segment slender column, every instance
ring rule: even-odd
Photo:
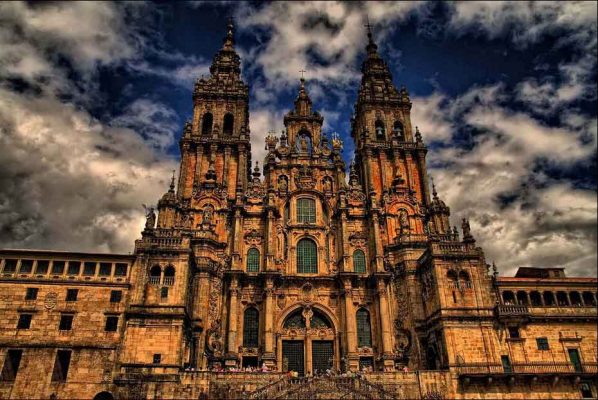
[[[274,261],[275,249],[276,231],[274,228],[274,217],[272,209],[268,209],[267,213],[266,232],[266,249],[265,266],[265,270],[269,271],[271,270],[275,270],[276,268]]]
[[[221,182],[222,185],[228,186],[228,175],[229,163],[231,152],[231,148],[227,146],[224,150],[224,159],[223,172]]]
[[[237,314],[238,304],[238,298],[239,290],[237,281],[237,277],[233,277],[231,283],[229,291],[230,295],[229,318],[228,346],[228,352],[232,354],[237,354],[237,322],[238,318]]]
[[[354,305],[353,306],[352,288],[350,279],[345,279],[343,282],[343,290],[344,298],[346,331],[345,340],[347,355],[347,370],[358,370],[357,342],[356,337],[356,323]]]
[[[190,147],[189,143],[184,143],[182,146],[182,157],[180,166],[178,187],[177,189],[177,193],[179,197],[185,197],[186,182],[189,165],[189,153]]]
[[[314,373],[313,369],[312,350],[312,342],[310,337],[306,334],[304,342],[305,344],[305,352],[306,358],[305,356],[306,364],[306,373],[308,374],[312,374]],[[307,329],[306,332],[308,331]]]
[[[265,301],[264,310],[264,352],[263,357],[264,361],[269,368],[273,368],[275,363],[274,344],[274,340],[273,333],[274,329],[273,324],[273,314],[274,312],[273,307],[274,285],[272,278],[266,278],[266,286],[264,290]]]
[[[196,185],[200,186],[198,185],[201,181],[201,168],[203,152],[203,147],[202,145],[198,145],[196,151],[196,159],[194,175],[194,181],[192,185],[193,187]]]
[[[423,191],[422,195],[423,199],[423,203],[427,205],[429,202],[431,197],[430,194],[426,164],[425,157],[425,151],[420,150],[416,153],[417,155],[417,159],[419,168],[419,172],[421,181],[421,186]]]
[[[389,307],[385,280],[381,279],[377,283],[377,289],[379,300],[379,310],[383,353],[385,370],[392,370],[394,363],[392,359],[388,359],[392,354],[391,328],[390,324],[391,316],[389,312]]]
[[[376,267],[375,270],[379,272],[384,272],[384,265],[383,252],[382,241],[380,235],[379,216],[377,211],[372,214],[372,220],[374,239],[374,247],[375,263]]]
[[[343,261],[342,262],[342,266],[341,270],[347,272],[351,272],[348,266],[349,252],[348,227],[347,226],[347,216],[346,211],[342,211],[341,218],[341,230],[342,252],[341,256]]]

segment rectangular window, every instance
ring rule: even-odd
[[[110,302],[113,303],[118,303],[121,301],[122,297],[122,291],[116,290],[112,290],[110,294]]]
[[[110,332],[114,332],[117,330],[119,317],[117,316],[107,316],[106,319],[105,327],[105,331]]]
[[[153,355],[153,363],[156,364],[160,364],[161,362],[161,354],[158,353]]]
[[[56,357],[51,380],[53,382],[66,382],[71,358],[71,350],[58,350]]]
[[[297,221],[300,223],[316,223],[315,205],[315,201],[312,199],[303,198],[297,200]]]
[[[29,274],[32,272],[33,268],[33,260],[21,260],[20,268],[19,269],[19,273],[24,274]]]
[[[70,331],[72,328],[72,326],[74,315],[70,314],[65,314],[61,315],[59,326],[59,330],[64,331]]]
[[[22,356],[22,350],[8,349],[2,370],[0,374],[0,381],[10,382],[15,381],[17,375],[21,360]]]
[[[117,276],[126,276],[127,274],[128,264],[124,263],[116,263],[115,266],[115,270],[114,275]]]
[[[520,336],[519,329],[516,327],[509,327],[508,330],[510,339],[511,338],[516,339],[520,338]]]
[[[30,329],[32,317],[32,314],[20,314],[19,317],[17,324],[17,329]]]
[[[162,287],[160,293],[162,299],[166,299],[168,296],[168,287]]]
[[[72,302],[77,301],[78,295],[78,289],[67,289],[66,297],[66,301],[68,302]]]
[[[35,274],[44,275],[48,273],[49,261],[47,260],[38,260],[37,263],[35,270]]]
[[[540,350],[549,350],[549,345],[548,340],[546,337],[542,337],[540,338],[536,338],[537,345],[537,349]]]
[[[69,261],[68,266],[67,274],[72,276],[76,276],[79,275],[81,266],[81,262],[77,261]]]
[[[99,274],[101,276],[110,276],[112,271],[112,264],[110,263],[100,263]]]
[[[94,276],[96,272],[96,268],[97,264],[96,262],[85,262],[84,265],[83,275],[86,276]]]
[[[17,260],[15,259],[6,259],[4,263],[4,267],[3,272],[6,273],[12,273],[16,272]]]
[[[501,357],[501,361],[503,368],[504,373],[511,373],[513,372],[512,367],[509,356],[507,355],[502,355]]]
[[[64,272],[65,265],[65,261],[53,261],[52,265],[51,274],[58,275],[62,275]]]
[[[26,289],[25,300],[36,300],[38,295],[38,288],[28,288]]]

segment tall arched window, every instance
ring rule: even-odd
[[[213,115],[208,112],[203,115],[202,122],[202,134],[210,134],[212,130],[213,120]]]
[[[376,136],[379,137],[384,137],[385,135],[385,127],[383,121],[380,120],[376,120],[375,124],[375,128]]]
[[[259,251],[255,248],[250,248],[247,254],[247,272],[259,272],[260,255]]]
[[[316,223],[316,218],[315,202],[313,199],[305,198],[301,198],[297,200],[297,219],[299,223]]]
[[[358,249],[354,251],[353,256],[353,264],[354,272],[358,273],[362,273],[366,272],[366,262],[365,255],[363,251]]]
[[[163,284],[166,285],[172,285],[174,284],[175,274],[175,269],[173,266],[169,266],[165,268],[164,275]]]
[[[161,270],[160,266],[156,265],[154,265],[150,270],[150,274],[149,272],[150,278],[150,283],[153,284],[158,284],[160,283],[161,275]]]
[[[404,133],[403,124],[399,121],[398,120],[394,122],[393,130],[393,134],[399,138],[402,139],[404,138]]]
[[[244,314],[243,335],[243,347],[258,347],[259,316],[259,311],[252,307],[245,310]]]
[[[227,113],[224,117],[223,124],[223,134],[230,135],[232,135],[234,128],[234,117],[231,113]]]
[[[356,315],[357,329],[358,347],[372,347],[371,334],[371,328],[370,317],[369,312],[365,309],[361,308],[357,311]]]
[[[308,239],[301,239],[297,245],[297,273],[317,273],[317,246],[312,240]]]

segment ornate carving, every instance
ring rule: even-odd
[[[361,232],[356,232],[350,235],[349,238],[350,244],[355,247],[363,247],[366,245],[367,241],[367,236],[364,232],[360,231]]]
[[[56,292],[49,292],[45,297],[44,303],[44,307],[48,310],[51,310],[55,308],[57,304],[57,300],[58,296]]]
[[[249,245],[260,245],[262,242],[263,238],[263,234],[255,229],[252,229],[244,235],[244,239],[246,244]]]
[[[316,184],[316,180],[314,176],[313,172],[308,169],[307,165],[305,165],[299,170],[299,174],[295,176],[295,185],[300,189],[313,189]]]

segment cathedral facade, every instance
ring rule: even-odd
[[[343,142],[322,132],[323,120],[300,79],[296,99],[285,116],[282,134],[265,136],[266,155],[261,167],[251,161],[250,135],[249,124],[249,86],[241,80],[240,59],[234,48],[233,25],[229,25],[221,50],[214,57],[209,77],[195,82],[192,120],[185,125],[180,142],[180,174],[154,208],[148,209],[146,225],[132,255],[0,250],[0,285],[3,289],[2,309],[0,398],[50,397],[145,398],[251,397],[256,398],[317,398],[321,386],[302,379],[304,392],[292,392],[286,373],[306,377],[337,370],[339,380],[356,371],[365,371],[361,385],[335,382],[335,395],[353,394],[353,398],[523,398],[576,398],[597,396],[595,376],[597,372],[596,278],[567,278],[562,269],[521,269],[515,278],[499,277],[495,268],[488,265],[464,219],[460,231],[449,225],[450,210],[430,183],[426,168],[426,145],[410,117],[412,104],[405,88],[397,89],[370,33],[350,130],[356,155],[348,169],[341,156]]]

